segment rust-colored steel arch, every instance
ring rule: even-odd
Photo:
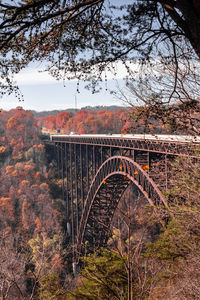
[[[127,186],[132,182],[136,185],[151,205],[157,205],[162,203],[167,207],[167,203],[165,198],[156,185],[146,172],[132,159],[124,156],[113,156],[105,161],[98,170],[90,186],[81,219],[77,239],[76,258],[78,263],[79,256],[82,251],[82,245],[90,243],[90,247],[97,247],[105,245],[107,243],[110,224],[115,210],[122,195]]]

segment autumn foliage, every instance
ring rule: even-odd
[[[154,114],[150,114],[146,108],[142,106],[133,106],[128,109],[121,109],[111,111],[101,110],[94,111],[88,110],[80,110],[75,113],[69,112],[61,112],[56,115],[51,115],[47,117],[41,117],[37,118],[37,123],[43,130],[52,133],[56,133],[59,129],[61,134],[70,134],[70,132],[74,132],[77,134],[105,134],[109,133],[116,134],[138,133],[167,134],[192,134],[192,126],[185,126],[183,122],[187,122],[186,116],[182,113],[178,106],[171,106],[169,110],[166,110],[166,117],[161,117],[159,110]],[[193,120],[198,118],[199,114],[196,117],[193,110],[189,108],[190,109],[186,111],[191,114]],[[168,117],[169,112],[173,110],[174,119]]]
[[[19,229],[28,233],[28,235],[38,232],[50,230],[52,221],[52,210],[49,204],[50,195],[48,185],[45,183],[47,174],[45,174],[44,165],[44,147],[39,138],[40,131],[36,124],[32,113],[19,109],[6,112],[1,112],[0,119],[1,136],[0,141],[1,172],[0,175],[1,180],[0,193],[0,204],[1,230],[6,229],[9,225],[15,232]]]
[[[46,160],[46,150],[41,137],[41,132],[31,112],[19,108],[14,110],[0,112],[0,220],[0,228],[1,232],[0,239],[0,263],[1,267],[0,274],[0,298],[9,300],[16,299],[39,299],[41,293],[41,299],[47,299],[51,293],[51,281],[54,282],[55,289],[59,290],[62,286],[60,276],[64,273],[66,266],[64,259],[66,246],[63,249],[62,226],[64,215],[58,187],[55,193],[55,199],[52,195],[52,189],[56,186],[56,176],[54,176],[55,164],[51,163],[47,167]],[[50,182],[48,172],[54,179],[53,188]]]
[[[50,131],[54,131],[61,128],[62,133],[68,134],[73,131],[79,134],[90,134],[88,133],[94,134],[115,133],[119,133],[124,130],[122,129],[126,123],[128,116],[128,110],[124,109],[120,109],[117,111],[93,111],[81,110],[74,114],[67,112],[62,112],[54,116],[50,116],[42,118],[37,118],[38,125]]]

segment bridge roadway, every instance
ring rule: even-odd
[[[91,145],[98,146],[103,146],[123,148],[134,150],[149,151],[172,155],[191,156],[195,157],[200,155],[200,151],[199,147],[200,143],[200,136],[182,135],[161,135],[157,134],[153,135],[147,134],[85,134],[81,135],[75,134],[66,135],[62,134],[58,134],[56,135],[50,135],[50,140],[54,142],[66,142]]]

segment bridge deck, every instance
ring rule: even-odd
[[[118,134],[106,135],[102,134],[94,135],[96,134],[91,135],[87,134],[83,135],[79,135],[75,134],[71,135],[63,135],[51,135],[49,139],[53,142],[63,142],[81,144],[86,144],[96,146],[113,147],[122,148],[145,151],[150,151],[172,155],[199,156],[200,154],[200,136],[191,136],[181,135],[183,136],[175,135],[160,135],[138,134],[132,134],[122,135]]]

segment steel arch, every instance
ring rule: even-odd
[[[115,210],[123,192],[132,181],[139,189],[151,205],[157,205],[162,203],[167,207],[167,203],[165,198],[156,185],[146,172],[131,158],[123,156],[114,156],[109,158],[101,165],[92,181],[87,195],[81,219],[77,239],[76,255],[77,261],[81,251],[81,247],[86,240],[92,245],[97,246],[106,244],[108,236],[107,235],[109,226]]]

